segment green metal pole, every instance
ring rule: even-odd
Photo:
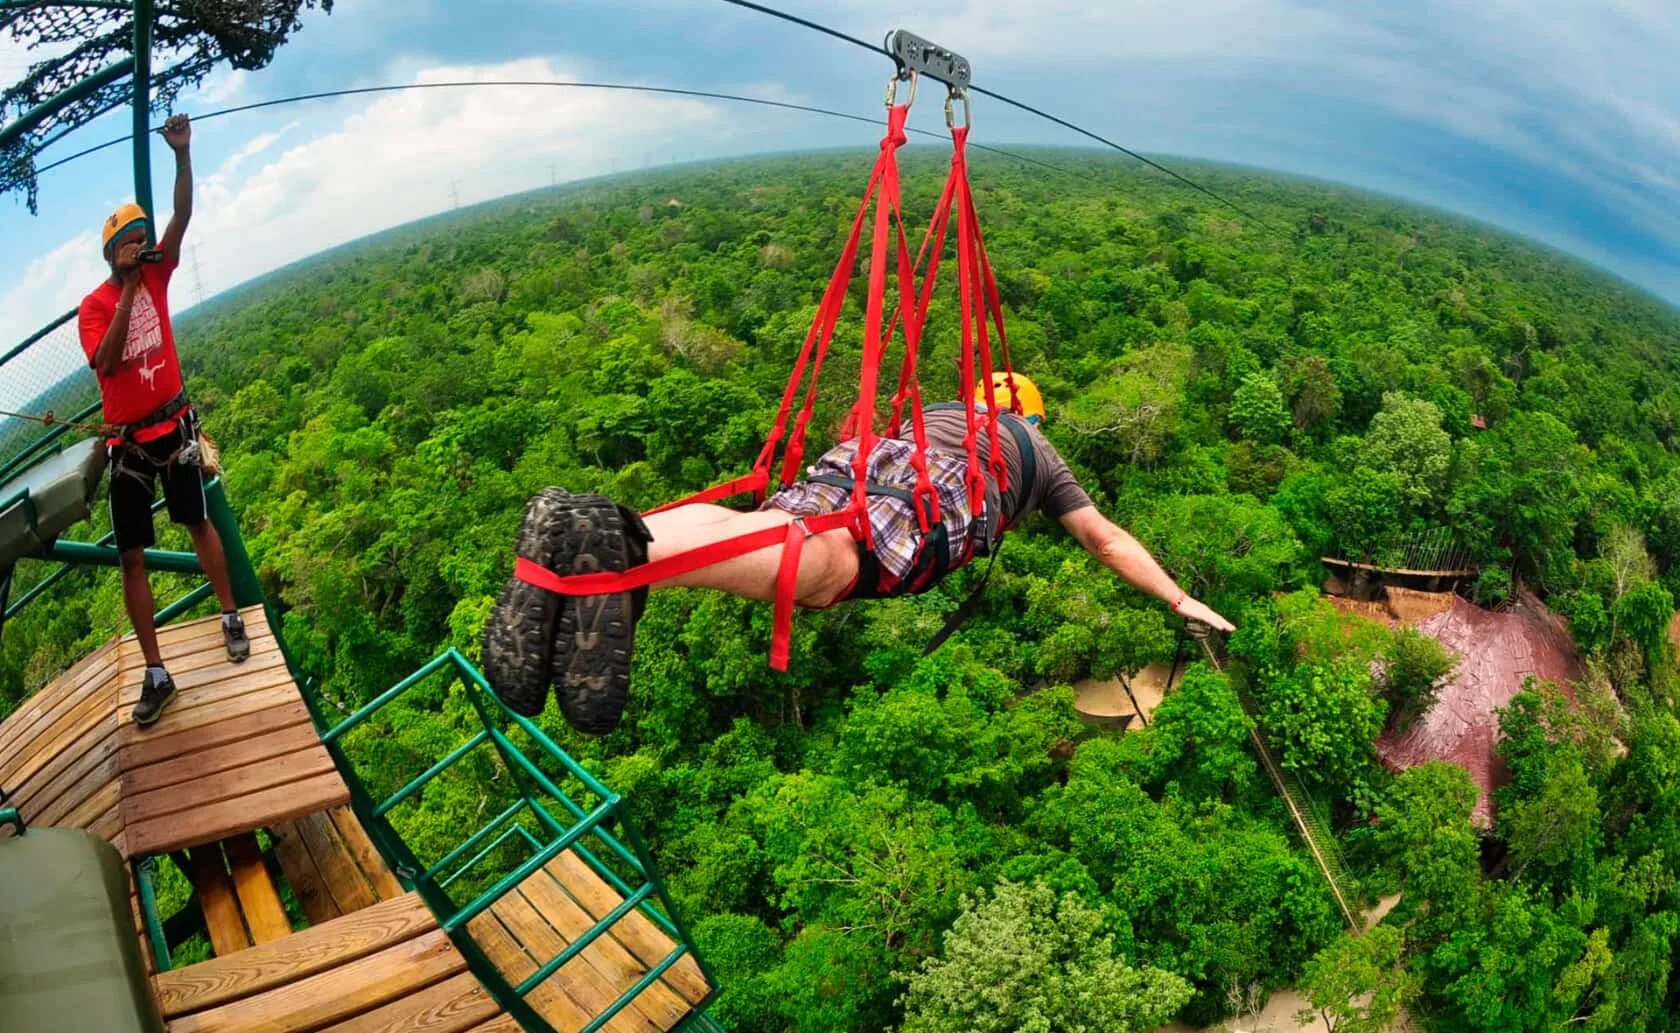
[[[136,203],[148,214],[148,242],[156,242],[156,215],[153,205],[150,160],[150,128],[149,124],[151,71],[151,54],[154,0],[134,0],[134,69],[132,106],[133,162]]]
[[[209,518],[216,530],[221,541],[236,605],[242,607],[266,603],[263,591],[242,539],[236,519],[227,500],[219,475],[205,486]],[[271,626],[277,627],[270,613]]]
[[[58,539],[44,553],[45,558],[71,564],[116,567],[120,565],[119,551],[113,546],[99,546],[86,542]],[[146,569],[179,573],[204,574],[195,553],[148,549],[144,553]]]

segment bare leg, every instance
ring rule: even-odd
[[[786,525],[796,517],[778,509],[742,513],[712,505],[697,504],[681,507],[644,518],[653,539],[649,547],[649,559],[656,560],[768,527]],[[857,549],[849,532],[840,528],[809,537],[801,554],[795,600],[805,606],[828,606],[849,588],[858,575]],[[772,601],[783,550],[777,544],[661,582],[653,587],[700,587],[716,589],[760,601]]]
[[[219,600],[223,611],[231,611],[236,608],[226,564],[225,556],[219,536],[212,523],[207,519],[187,526],[199,561]]]
[[[125,606],[148,666],[163,666],[156,638],[154,620],[155,601],[144,566],[143,549],[137,548],[123,551],[119,558]]]

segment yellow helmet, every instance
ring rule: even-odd
[[[1030,422],[1041,422],[1047,416],[1041,393],[1034,383],[1022,374],[997,371],[992,375],[992,389],[988,393],[983,382],[976,385],[976,397],[978,401],[991,403],[1004,410],[1013,408],[1011,402],[1010,380],[1013,379],[1015,400],[1019,403],[1017,411]]]
[[[107,217],[102,226],[102,250],[109,250],[112,241],[125,232],[136,223],[145,223],[148,217],[143,209],[136,203],[130,202],[120,206]]]

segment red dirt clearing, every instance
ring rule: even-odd
[[[1575,647],[1560,620],[1524,592],[1510,613],[1492,613],[1454,596],[1449,608],[1419,622],[1417,629],[1436,638],[1459,659],[1459,667],[1442,690],[1436,705],[1401,734],[1387,734],[1376,743],[1379,755],[1388,766],[1399,771],[1430,759],[1442,759],[1465,768],[1481,790],[1471,818],[1481,828],[1492,824],[1491,793],[1506,777],[1497,754],[1498,722],[1495,709],[1507,705],[1530,676],[1563,683],[1579,679],[1583,672]]]

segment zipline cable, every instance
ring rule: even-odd
[[[1280,229],[1215,191],[1206,187],[1160,163],[1092,131],[1021,101],[971,83],[969,90],[1045,119],[1113,149],[1165,174],[1184,185],[1234,210],[1253,221],[1276,231]],[[894,55],[884,47],[810,20],[749,0],[722,0],[722,2],[786,21],[804,28],[823,33],[885,57],[896,62]]]
[[[292,103],[349,96],[426,89],[449,89],[475,87],[551,87],[623,91],[730,101],[821,115],[878,126],[880,119],[803,104],[712,91],[620,83],[552,80],[475,80],[381,85],[310,93],[250,103],[192,116],[196,124],[223,116]],[[37,176],[75,160],[130,141],[132,137],[124,135],[81,150],[38,167]],[[1050,162],[995,147],[973,144],[977,148],[1073,176],[1080,174]],[[941,139],[941,134],[920,129],[910,129],[912,133]]]

